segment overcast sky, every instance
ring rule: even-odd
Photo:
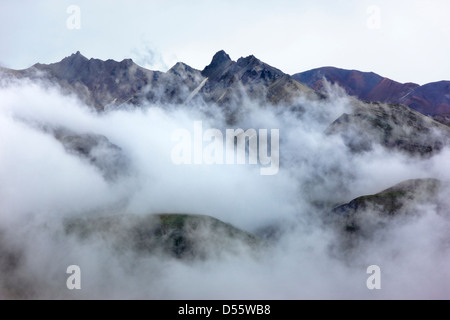
[[[235,60],[242,56],[253,55],[287,73],[291,74],[323,66],[333,66],[364,71],[372,71],[400,82],[415,82],[421,84],[442,80],[450,80],[450,0],[397,0],[393,1],[371,0],[324,0],[320,1],[290,0],[190,0],[93,0],[89,1],[71,0],[28,0],[14,1],[0,0],[0,65],[16,69],[26,68],[37,62],[46,63],[56,62],[78,50],[87,57],[121,60],[130,57],[139,64],[152,69],[165,70],[180,60],[200,70],[208,64],[216,51],[223,49]],[[73,14],[66,11],[71,4],[80,7],[80,29],[70,29],[67,25],[67,20],[74,26]]]

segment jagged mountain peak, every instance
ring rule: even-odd
[[[72,64],[82,62],[87,62],[90,60],[87,58],[78,51],[77,52],[70,55],[71,56],[66,57],[59,62],[61,63],[68,64]]]
[[[227,105],[232,101],[243,99],[237,92],[243,89],[251,99],[259,100],[266,100],[276,104],[282,102],[287,103],[292,102],[294,98],[304,94],[311,95],[311,98],[318,98],[314,91],[296,81],[291,77],[280,70],[273,67],[261,61],[253,55],[239,58],[237,62],[232,60],[226,52],[222,50],[215,54],[210,64],[201,73],[207,80],[201,91],[206,99],[206,101],[213,101],[221,105]]]
[[[233,61],[225,51],[221,50],[215,54],[210,64],[202,71],[202,75],[209,78],[209,79],[218,81],[223,80],[227,83],[233,82],[236,77],[246,83],[249,78],[255,79],[265,79],[271,81],[275,80],[283,76],[288,76],[281,71],[261,61],[253,55],[239,58],[237,61]]]
[[[75,66],[79,68],[85,63],[89,62],[90,60],[80,53],[80,51],[76,51],[78,52],[72,54],[69,56],[67,56],[60,61],[55,63],[47,64],[37,63],[32,66],[32,68],[42,69],[43,68],[47,68],[48,66],[52,66],[61,65],[66,67],[69,66]]]
[[[221,50],[214,55],[210,64],[207,66],[205,68],[202,72],[202,76],[211,78],[212,76],[216,76],[224,72],[227,68],[235,63],[235,62],[231,60],[230,56],[223,50]]]
[[[262,62],[253,55],[250,55],[246,57],[242,57],[237,60],[237,64],[240,65],[247,65],[252,63],[257,64],[262,64]]]
[[[220,63],[232,61],[230,57],[224,50],[220,50],[214,55],[211,63],[216,63],[220,64]]]
[[[131,59],[125,59],[118,61],[111,59],[103,60],[95,58],[91,58],[89,59],[80,53],[80,51],[76,52],[66,57],[59,62],[50,64],[51,65],[36,64],[35,66],[41,67],[44,66],[62,66],[65,68],[76,68],[81,70],[87,66],[102,67],[109,67],[109,68],[118,66],[121,68],[127,68],[132,67],[136,63]]]
[[[190,73],[199,72],[199,71],[182,62],[177,62],[173,67],[168,70],[168,73],[172,73],[178,75],[184,74],[184,73],[188,72]]]
[[[273,103],[285,102],[289,101],[298,94],[308,93],[314,93],[314,91],[302,85],[283,72],[263,62],[252,55],[240,58],[237,62],[232,60],[224,50],[220,50],[213,57],[210,64],[202,71],[197,70],[182,62],[177,62],[167,73],[148,70],[137,65],[130,59],[125,59],[119,62],[111,59],[103,60],[85,57],[78,51],[58,62],[50,64],[35,65],[31,70],[26,70],[18,76],[34,76],[36,70],[43,71],[48,79],[57,83],[68,91],[75,91],[88,104],[101,111],[111,106],[123,103],[139,104],[143,101],[181,103],[192,96],[200,95],[206,102],[212,102],[224,105],[243,99],[240,92],[242,88],[251,99],[267,100]]]
[[[75,57],[80,58],[78,57],[85,58],[85,56],[80,53],[82,52],[78,51],[77,52],[71,55],[70,57]]]
[[[245,71],[249,77],[264,79],[271,81],[278,79],[284,76],[288,76],[282,71],[263,62],[257,58],[253,55],[251,55],[246,57],[242,57],[236,62],[237,66]]]

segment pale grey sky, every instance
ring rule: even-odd
[[[191,0],[90,0],[28,0],[16,1],[0,0],[0,65],[16,69],[25,68],[37,62],[45,63],[56,62],[78,50],[87,57],[120,60],[131,57],[139,64],[149,68],[164,70],[180,60],[200,70],[208,64],[216,51],[223,49],[234,59],[251,54],[289,74],[323,66],[330,66],[374,72],[401,82],[415,82],[421,84],[442,80],[450,80],[450,0],[325,0],[321,1],[297,0]],[[80,7],[80,29],[69,29],[66,22],[71,16],[66,10],[71,4]]]

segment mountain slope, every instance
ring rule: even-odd
[[[352,113],[342,115],[331,124],[327,129],[327,134],[337,134],[341,135],[348,148],[353,152],[357,153],[371,150],[376,143],[381,145],[386,148],[399,150],[413,156],[431,156],[450,144],[450,127],[433,120],[433,119],[402,105],[398,105],[375,103],[368,104],[355,100],[353,103],[353,108]]]
[[[124,104],[138,105],[147,103],[168,104],[182,104],[198,98],[208,103],[215,103],[222,106],[239,105],[246,98],[264,103],[268,101],[275,104],[282,103],[291,103],[297,96],[306,95],[311,98],[322,97],[312,90],[281,71],[260,61],[256,57],[251,56],[233,61],[224,51],[220,51],[214,55],[210,64],[202,71],[197,70],[183,63],[179,62],[166,72],[153,71],[145,69],[137,65],[129,58],[119,62],[111,60],[88,59],[78,52],[56,63],[50,64],[36,64],[30,68],[23,70],[2,70],[13,77],[46,80],[57,84],[67,93],[75,93],[86,103],[99,111]]]
[[[231,100],[242,97],[241,88],[250,97],[254,99],[260,99],[274,103],[287,102],[292,102],[292,100],[302,94],[307,94],[312,97],[316,94],[312,90],[296,81],[290,76],[275,68],[262,62],[252,55],[247,57],[238,59],[236,62],[231,60],[229,56],[224,51],[220,51],[214,55],[210,64],[202,72],[202,76],[209,78],[201,92],[206,96],[207,101],[213,101],[220,104],[225,104]]]
[[[67,93],[76,93],[83,101],[100,112],[111,106],[117,106],[125,103],[136,105],[146,101],[152,103],[180,103],[184,101],[192,90],[202,81],[201,72],[179,62],[166,73],[144,69],[136,64],[130,58],[119,62],[111,60],[88,59],[78,52],[56,63],[50,64],[36,64],[28,69],[16,71],[12,70],[8,73],[20,78],[45,79],[57,84]]]
[[[129,59],[118,62],[113,60],[88,59],[78,52],[56,63],[50,64],[37,64],[25,70],[11,70],[2,68],[2,72],[19,78],[46,79],[56,83],[68,93],[75,93],[86,103],[94,107],[99,111],[124,104],[138,105],[146,102],[162,104],[179,104],[187,102],[196,97],[202,99],[208,103],[216,103],[220,105],[241,104],[246,97],[258,101],[268,101],[275,104],[283,103],[292,104],[298,96],[306,96],[311,99],[323,98],[324,79],[345,89],[348,94],[364,101],[403,104],[426,115],[450,115],[450,81],[441,81],[420,86],[413,83],[402,84],[374,73],[328,67],[318,68],[290,76],[251,55],[234,61],[222,50],[215,54],[210,64],[200,71],[180,62],[166,72],[153,71],[142,68]]]
[[[109,217],[89,218],[79,218],[66,221],[65,230],[67,234],[74,235],[83,240],[101,237],[112,245],[113,249],[121,253],[125,253],[129,251],[142,255],[157,254],[167,255],[180,259],[203,259],[217,257],[223,254],[237,252],[242,249],[255,250],[262,242],[255,236],[209,216],[180,214],[160,214],[156,215],[139,216],[127,215]]]
[[[382,102],[397,104],[399,103],[404,104],[415,110],[427,115],[434,115],[450,113],[450,81],[444,81],[431,83],[421,86],[414,83],[407,83],[403,84],[381,76],[371,72],[362,72],[355,70],[348,70],[331,67],[324,67],[311,70],[293,75],[294,79],[314,89],[319,91],[324,89],[324,79],[343,88],[348,94],[354,96],[363,101]]]
[[[399,101],[399,102],[409,106],[411,108],[420,112],[424,114],[435,115],[439,115],[450,114],[450,81],[442,81],[426,84],[417,88],[408,95]]]
[[[137,98],[137,94],[143,87],[159,78],[160,73],[147,70],[140,67],[135,64],[129,59],[118,62],[111,60],[104,61],[97,59],[88,59],[78,52],[57,63],[47,65],[43,64],[37,64],[30,68],[23,71],[23,76],[33,76],[33,72],[39,71],[39,75],[43,72],[48,76],[49,80],[58,83],[62,88],[74,91],[87,103],[93,106],[98,110],[104,109],[106,105],[115,102],[120,103],[124,103],[132,101]]]
[[[402,215],[411,216],[414,214],[420,214],[419,206],[429,203],[437,204],[437,196],[442,187],[441,181],[434,179],[415,179],[402,182],[392,187],[373,195],[362,196],[337,207],[332,210],[332,214],[338,223],[342,225],[347,232],[360,233],[367,235],[376,228],[379,228],[387,224],[394,218]]]

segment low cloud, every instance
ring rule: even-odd
[[[396,220],[369,239],[361,239],[354,249],[339,248],[340,230],[324,222],[331,209],[356,197],[381,191],[407,179],[436,178],[449,183],[448,148],[425,160],[376,145],[370,152],[351,154],[340,135],[326,135],[328,125],[345,112],[351,112],[351,99],[338,90],[329,87],[329,99],[313,101],[301,97],[298,103],[307,107],[304,112],[293,111],[286,106],[261,105],[245,100],[239,107],[241,114],[232,128],[280,129],[280,170],[276,176],[260,176],[258,166],[242,165],[203,165],[177,166],[171,162],[171,134],[178,128],[193,128],[194,121],[201,120],[204,126],[221,130],[228,128],[222,108],[213,106],[206,113],[204,104],[195,109],[195,104],[176,106],[142,105],[98,114],[74,97],[61,94],[57,88],[20,81],[3,85],[0,89],[0,285],[0,298],[114,298],[196,299],[409,298],[450,298],[450,240],[448,236],[450,206],[445,196],[436,204],[421,204],[420,215],[406,220]],[[180,213],[208,215],[265,238],[268,246],[255,256],[245,249],[204,260],[186,261],[160,255],[140,255],[130,251],[118,253],[101,236],[85,241],[65,232],[64,224],[67,219],[124,215],[144,216],[158,213]],[[127,170],[112,181],[105,178],[103,172],[86,159],[68,151],[48,128],[64,128],[75,134],[101,135],[119,148],[129,162]],[[67,265],[80,265],[82,273],[82,291],[69,291],[65,286]],[[382,269],[382,291],[368,291],[366,268],[374,263]]]
[[[151,70],[166,71],[170,68],[167,64],[163,56],[155,47],[151,42],[147,41],[143,41],[139,46],[134,48],[131,52],[131,56],[135,63],[147,69]]]

